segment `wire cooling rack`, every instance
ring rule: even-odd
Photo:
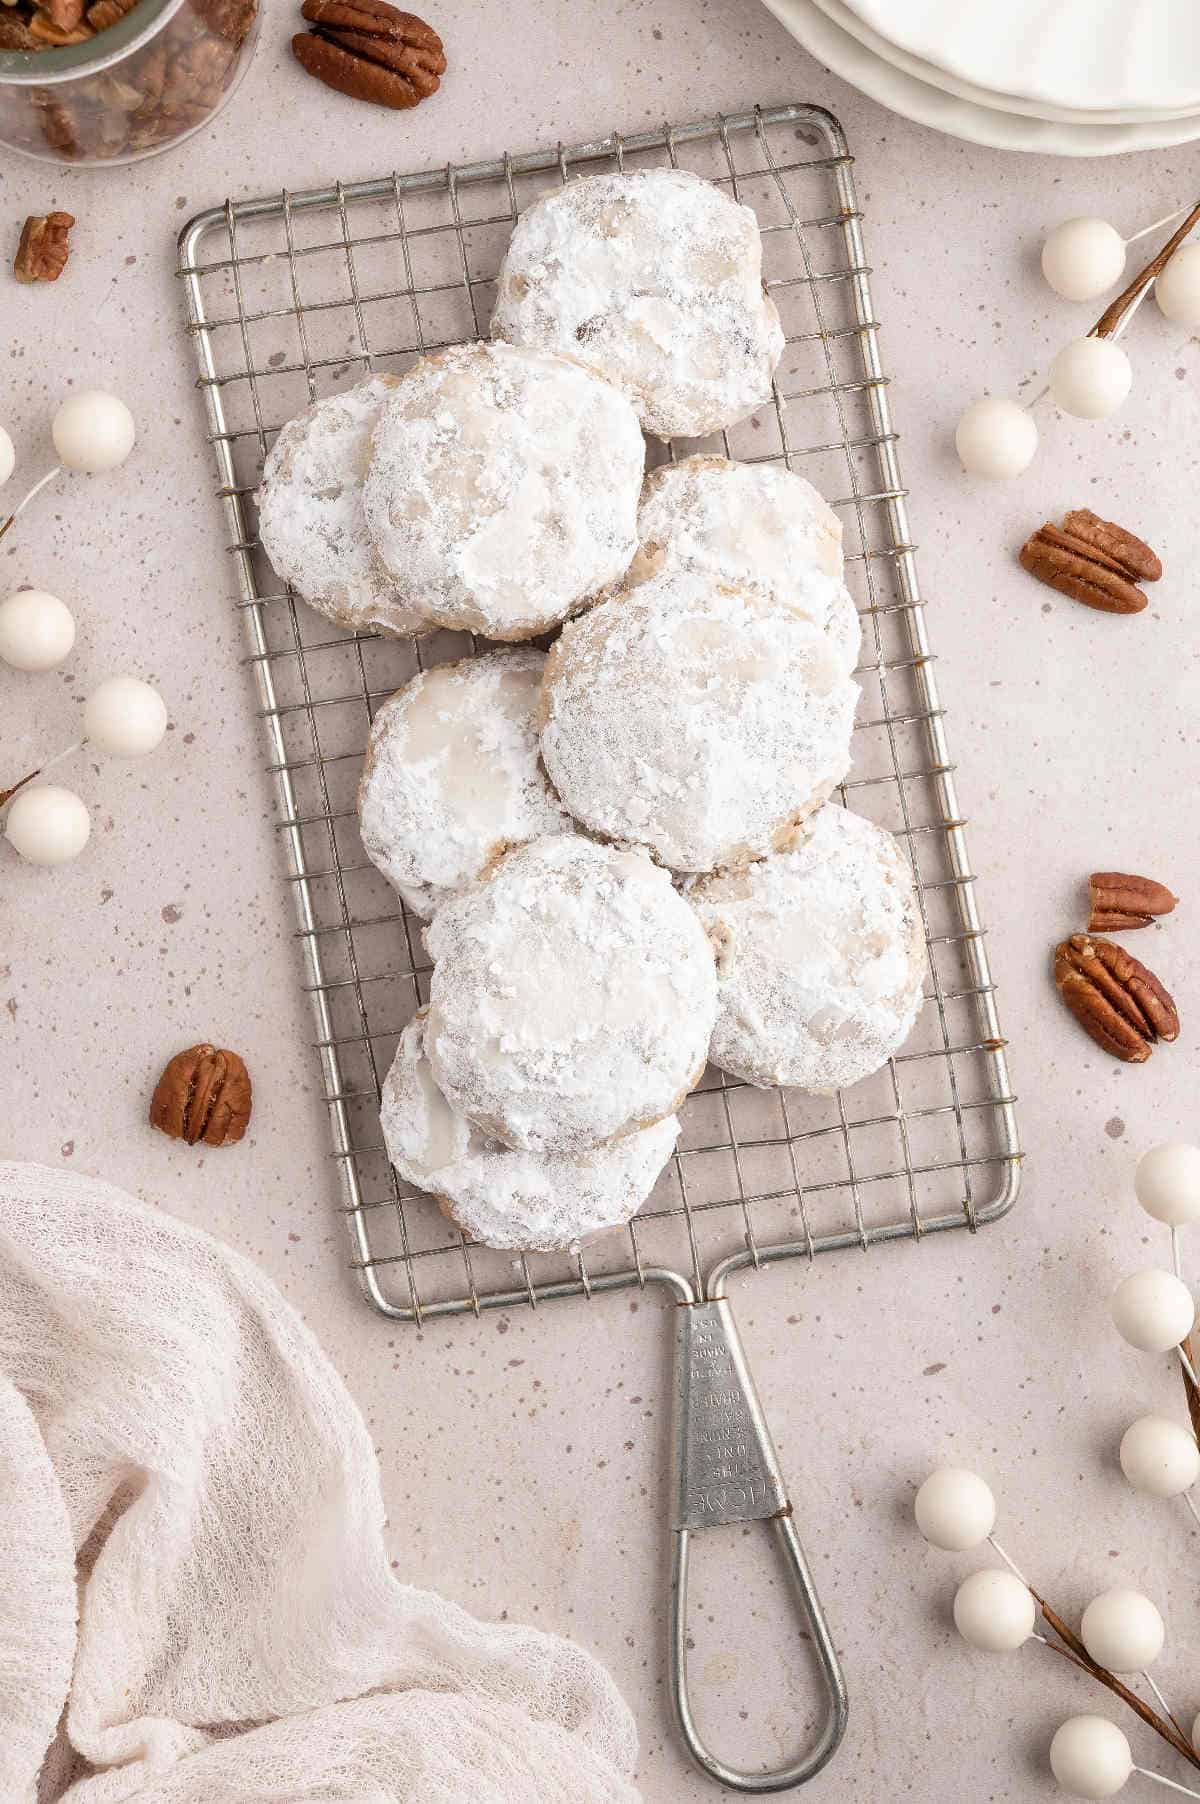
[[[355,1265],[372,1304],[404,1320],[585,1294],[634,1282],[662,1266],[690,1273],[699,1296],[714,1271],[989,1223],[1016,1198],[1020,1156],[1005,1055],[917,582],[849,153],[839,123],[818,107],[792,105],[487,162],[239,202],[197,215],[181,232],[179,265],[268,746],[338,1169]],[[788,337],[771,405],[719,438],[651,447],[651,463],[704,448],[746,461],[781,461],[813,481],[844,519],[848,580],[864,627],[853,769],[840,798],[900,837],[917,879],[928,948],[927,1000],[912,1039],[878,1075],[831,1097],[745,1087],[712,1070],[683,1108],[679,1150],[632,1224],[572,1254],[515,1256],[464,1243],[431,1200],[403,1185],[388,1164],[378,1124],[379,1090],[403,1025],[427,996],[428,964],[417,923],[363,854],[354,801],[370,720],[381,702],[420,668],[467,654],[473,642],[445,632],[417,642],[343,634],[279,586],[257,543],[252,493],[275,431],[302,407],[371,371],[402,371],[424,352],[487,334],[496,274],[516,215],[541,192],[580,173],[674,163],[712,179],[756,211],[762,232],[765,276]]]

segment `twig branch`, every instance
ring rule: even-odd
[[[1200,219],[1200,202],[1187,215],[1173,234],[1126,288],[1109,305],[1093,327],[1089,336],[1104,338],[1111,336],[1129,308],[1138,300],[1143,292],[1160,272],[1179,245],[1189,234]]]
[[[1127,1704],[1137,1716],[1195,1768],[1200,1769],[1200,1756],[1179,1726],[1163,1717],[1127,1686],[1114,1674],[1094,1661],[1077,1635],[1040,1595],[1030,1587],[1033,1596],[1045,1620],[1064,1645],[1059,1647],[1047,1640],[1044,1645],[1072,1660]]]

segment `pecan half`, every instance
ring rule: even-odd
[[[347,96],[398,109],[411,108],[436,91],[447,64],[439,34],[414,15],[400,11],[383,0],[305,0],[301,14],[314,26],[310,32],[297,34],[292,41],[292,52],[308,73]]]
[[[1179,899],[1164,885],[1152,879],[1120,872],[1096,872],[1088,880],[1090,907],[1088,932],[1121,931],[1149,926],[1155,917],[1172,912]]]
[[[1179,1035],[1179,1017],[1172,998],[1154,974],[1121,947],[1110,941],[1077,933],[1054,949],[1054,978],[1064,1004],[1100,1047],[1125,1062],[1141,1063],[1149,1058],[1155,1040],[1172,1041]]]
[[[106,30],[131,10],[137,0],[94,0],[93,4],[89,5],[86,12],[86,20],[96,32]]]
[[[1020,563],[1030,574],[1057,591],[1094,609],[1121,614],[1138,613],[1147,606],[1147,598],[1141,589],[1079,542],[1049,522],[1028,539],[1018,554]]]
[[[172,1138],[217,1147],[235,1143],[243,1137],[250,1118],[252,1103],[251,1083],[245,1064],[236,1053],[200,1043],[175,1056],[166,1066],[156,1086],[148,1114],[151,1124]]]
[[[56,211],[47,216],[30,216],[25,220],[14,262],[14,273],[18,282],[27,283],[57,281],[69,257],[68,233],[76,222],[69,213]]]
[[[48,19],[51,25],[61,32],[72,32],[82,23],[85,12],[85,0],[38,0],[38,8]]]
[[[1113,522],[1105,521],[1086,508],[1068,512],[1064,518],[1063,529],[1067,534],[1089,546],[1093,557],[1102,559],[1132,580],[1143,582],[1156,582],[1162,577],[1162,564],[1156,553],[1142,540]]]

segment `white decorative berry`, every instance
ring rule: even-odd
[[[1089,1654],[1096,1663],[1114,1673],[1142,1672],[1162,1653],[1166,1626],[1155,1604],[1143,1594],[1127,1588],[1112,1588],[1092,1600],[1083,1613],[1080,1636]]]
[[[127,406],[117,396],[101,391],[86,391],[70,396],[61,404],[52,422],[52,438],[60,463],[71,470],[92,474],[107,472],[123,463],[132,451],[136,434],[135,422]]]
[[[1064,221],[1052,231],[1044,242],[1041,258],[1042,271],[1050,287],[1063,298],[1080,301],[1096,298],[1115,285],[1124,271],[1126,259],[1126,243],[1111,224],[1099,218],[1077,217]]]
[[[1195,1318],[1195,1307],[1192,1295],[1182,1280],[1167,1271],[1151,1269],[1130,1275],[1120,1284],[1111,1299],[1112,1316],[1118,1331],[1129,1344],[1142,1351],[1162,1353],[1178,1346],[1189,1334]]]
[[[1021,474],[1031,463],[1038,446],[1038,430],[1031,413],[1016,402],[998,397],[986,397],[973,402],[960,417],[955,436],[956,449],[963,467],[969,474],[995,479],[1011,478]]]
[[[980,1545],[990,1534],[995,1523],[996,1505],[992,1490],[980,1476],[965,1469],[944,1467],[935,1470],[923,1483],[916,1494],[914,1512],[919,1531],[932,1545],[946,1551],[964,1551]]]
[[[1059,1785],[1071,1796],[1091,1800],[1107,1799],[1121,1790],[1133,1771],[1133,1760],[1128,1740],[1120,1729],[1108,1719],[1093,1715],[1080,1715],[1066,1720],[1055,1733],[1050,1748],[1050,1766]]]
[[[1188,1143],[1166,1142],[1151,1148],[1143,1155],[1136,1168],[1134,1182],[1138,1202],[1150,1217],[1173,1227],[1200,1220],[1200,1147]]]
[[[22,789],[13,800],[4,823],[4,830],[14,849],[28,862],[43,865],[67,863],[82,851],[90,836],[90,816],[83,801],[70,790],[54,785],[39,785]]]
[[[158,692],[150,685],[133,676],[116,676],[103,681],[86,701],[84,713],[84,730],[86,741],[111,756],[136,757],[147,754],[156,748],[165,734],[168,719],[166,706]]]
[[[955,1624],[962,1637],[973,1647],[990,1652],[1014,1651],[1028,1640],[1035,1627],[1036,1607],[1029,1589],[1012,1573],[998,1567],[976,1571],[961,1583],[955,1595],[953,1610]]]
[[[1128,357],[1120,346],[1105,338],[1085,337],[1067,344],[1056,355],[1049,368],[1048,379],[1051,395],[1063,412],[1082,418],[1104,418],[1115,412],[1127,398],[1132,382],[1132,370]]]
[[[60,599],[50,593],[32,589],[18,590],[0,603],[0,660],[16,669],[28,672],[46,671],[62,663],[71,652],[75,639],[75,622],[70,610]]]
[[[6,429],[0,426],[0,486],[7,482],[14,469],[16,460],[14,447],[10,436]]]
[[[1155,281],[1154,292],[1159,309],[1169,320],[1190,330],[1200,327],[1200,243],[1192,242],[1183,245],[1175,252]]]
[[[1200,1477],[1200,1450],[1193,1435],[1177,1422],[1161,1416],[1147,1415],[1134,1421],[1125,1432],[1120,1445],[1119,1460],[1126,1479],[1137,1492],[1162,1498],[1175,1497],[1190,1489]]]

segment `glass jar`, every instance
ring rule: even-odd
[[[205,124],[232,94],[249,63],[258,29],[258,0],[90,0],[45,0],[35,13],[31,0],[4,0],[0,7],[0,145],[53,162],[94,164],[130,162],[171,147]]]

